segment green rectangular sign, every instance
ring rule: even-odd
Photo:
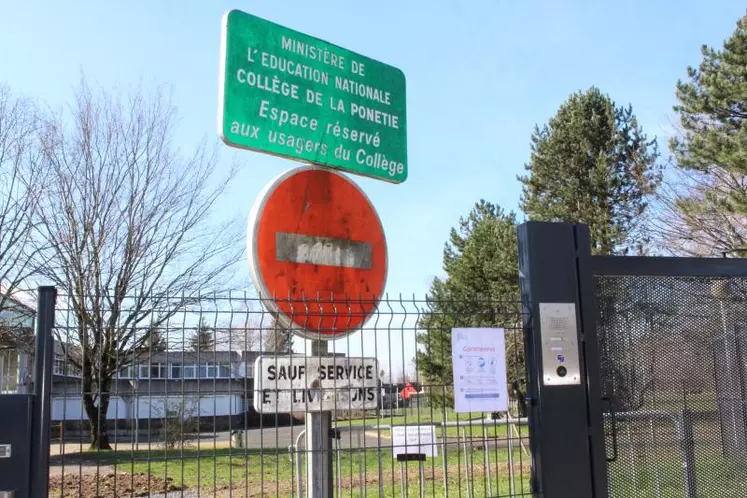
[[[404,182],[407,176],[407,163],[405,77],[401,70],[318,39],[236,10],[231,10],[224,16],[222,33],[219,108],[219,133],[225,144],[335,168],[395,183]]]

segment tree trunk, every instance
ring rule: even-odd
[[[512,388],[514,396],[517,401],[518,405],[518,412],[519,417],[527,417],[527,410],[526,395],[521,389],[519,381],[514,381],[512,384]]]
[[[89,449],[100,449],[111,450],[108,437],[107,417],[106,416],[108,410],[109,400],[109,393],[99,393],[99,404],[97,407],[94,403],[92,393],[86,393],[83,397],[84,405],[90,424],[91,444]]]

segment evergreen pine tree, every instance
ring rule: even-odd
[[[188,344],[188,348],[192,351],[196,352],[213,351],[215,346],[214,335],[214,329],[207,324],[202,318],[194,334],[189,339]]]
[[[158,352],[163,352],[167,350],[167,342],[163,332],[160,328],[152,328],[148,331],[148,335],[144,347],[153,353]]]
[[[640,221],[648,206],[648,196],[653,193],[662,177],[656,164],[657,154],[656,141],[647,139],[630,107],[616,107],[613,101],[593,86],[589,91],[573,93],[543,128],[536,126],[531,138],[531,159],[525,167],[528,175],[518,177],[522,185],[521,208],[531,220],[575,222],[589,224],[593,252],[603,254],[624,253],[646,241]]]
[[[523,383],[525,376],[523,338],[520,319],[516,233],[516,221],[514,213],[506,213],[499,207],[483,200],[477,203],[467,217],[459,219],[459,227],[452,230],[444,251],[443,262],[446,278],[433,280],[429,295],[429,308],[420,318],[418,326],[423,332],[416,337],[421,346],[417,354],[417,368],[426,386],[439,386],[428,390],[431,397],[437,404],[452,406],[454,393],[446,386],[453,384],[451,353],[451,327],[506,327],[506,356],[509,387]]]
[[[668,236],[667,242],[679,253],[710,256],[726,250],[731,256],[747,256],[747,168],[747,15],[737,21],[736,29],[719,50],[703,45],[702,60],[698,68],[688,67],[687,80],[678,82],[676,92],[678,103],[674,108],[679,114],[680,134],[670,141],[670,147],[676,159],[680,175],[685,181],[678,185],[670,205],[671,209],[661,225]]]

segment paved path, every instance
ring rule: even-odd
[[[254,429],[246,431],[246,437],[247,447],[256,449],[261,448],[286,448],[295,443],[304,428],[303,426],[295,426],[293,427],[288,427],[265,429]],[[382,431],[382,437],[380,441],[376,431],[370,431],[364,434],[359,432],[354,433],[347,431],[340,432],[339,448],[344,449],[363,447],[368,448],[376,448],[380,446],[386,446],[391,444],[388,439],[384,437],[389,431]],[[301,446],[305,443],[302,435],[300,440]]]

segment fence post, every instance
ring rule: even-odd
[[[44,498],[48,496],[49,453],[52,374],[54,346],[52,331],[54,324],[56,293],[56,288],[49,286],[38,287],[38,295],[36,325],[35,369],[34,386],[33,426],[31,453],[31,490],[30,497],[35,498]]]
[[[484,460],[485,471],[487,479],[488,489],[488,496],[493,496],[493,491],[492,478],[490,469],[489,446],[489,441],[487,433],[487,429],[483,424],[483,438]],[[497,427],[497,423],[493,426]],[[496,443],[497,445],[497,438]]]
[[[508,443],[507,442],[508,450],[508,458],[509,486],[509,490],[510,496],[514,496],[515,492],[515,474],[514,465],[512,435],[512,428],[507,419],[506,427],[507,431]]]
[[[463,444],[465,472],[466,486],[467,498],[471,498],[472,495],[471,490],[471,486],[470,471],[468,457],[468,446],[466,432],[466,428],[462,427],[462,432],[464,444]]]
[[[596,340],[596,317],[589,235],[587,226],[562,223],[528,222],[519,226],[518,235],[520,288],[524,315],[524,329],[530,440],[532,459],[532,493],[543,498],[598,498],[607,496],[607,482],[601,395],[599,388],[599,358]]]
[[[683,409],[676,418],[677,422],[677,433],[681,456],[686,498],[697,498],[696,488],[695,465],[695,447],[692,418],[692,413],[687,409]]]
[[[297,498],[303,498],[303,467],[302,456],[297,447],[295,449],[295,461],[297,476]]]
[[[716,362],[714,372],[717,390],[717,407],[721,424],[722,445],[725,456],[736,458],[743,458],[747,449],[747,386],[741,360],[744,356],[741,345],[740,336],[733,303],[734,298],[729,279],[715,281],[711,287],[711,294],[717,300],[721,325],[720,333],[712,340],[719,346],[714,351],[718,350],[722,355]]]

